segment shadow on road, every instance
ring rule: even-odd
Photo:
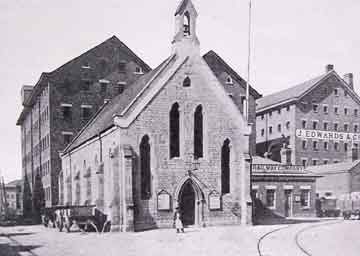
[[[20,233],[22,232],[18,232],[16,233],[5,233],[7,234],[0,233],[0,237],[9,237],[20,236],[24,236],[36,234],[32,232],[26,232]]]
[[[8,242],[1,241],[0,244],[0,255],[5,256],[20,256],[24,255],[24,252],[28,252],[30,251],[38,248],[42,246],[35,245],[31,245],[27,246],[21,245],[11,244],[10,240],[7,240]]]

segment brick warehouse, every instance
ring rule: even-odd
[[[252,196],[255,210],[254,217],[255,222],[259,223],[266,222],[268,217],[276,215],[283,217],[308,217],[315,216],[315,209],[316,189],[317,181],[321,176],[305,169],[303,165],[290,165],[281,163],[265,158],[254,156],[252,163]]]
[[[41,176],[45,194],[46,206],[56,205],[58,201],[58,174],[61,169],[61,163],[59,154],[77,133],[106,101],[121,93],[125,88],[144,73],[151,69],[123,43],[114,36],[51,72],[42,74],[35,86],[23,86],[21,94],[22,98],[23,109],[17,122],[21,129],[22,176],[27,175],[31,188],[37,173]]]
[[[343,79],[335,72],[332,65],[327,65],[325,73],[315,78],[298,85],[262,98],[257,101],[256,119],[257,125],[257,153],[279,162],[290,163],[297,165],[316,165],[341,162],[351,158],[356,159],[360,141],[359,118],[360,99],[354,90],[352,73],[346,74]]]
[[[113,231],[125,231],[140,230],[158,227],[171,227],[173,222],[173,211],[178,206],[182,211],[184,224],[203,226],[222,224],[245,224],[251,221],[250,177],[249,168],[250,151],[255,149],[249,145],[254,139],[249,138],[251,130],[242,114],[245,91],[243,80],[213,51],[202,57],[196,32],[196,24],[197,12],[190,0],[182,0],[175,14],[176,31],[172,46],[172,55],[156,68],[143,76],[108,103],[97,114],[64,150],[61,156],[62,162],[62,171],[59,177],[60,203],[74,205],[95,203],[98,209],[106,213],[111,221]],[[261,97],[255,90],[251,89],[250,111],[255,109],[255,99]]]

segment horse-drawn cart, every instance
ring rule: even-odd
[[[77,227],[82,231],[89,232],[94,231],[99,232],[103,232],[105,229],[104,225],[106,224],[107,216],[97,209],[95,205],[87,205],[85,206],[58,206],[47,208],[45,209],[43,218],[43,222],[45,226],[51,226],[51,224],[59,229],[60,232],[65,228],[67,232],[71,231],[72,227]]]

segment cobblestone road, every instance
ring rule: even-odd
[[[196,256],[243,255],[259,255],[257,247],[259,239],[271,231],[282,229],[265,237],[260,244],[262,255],[271,256],[305,256],[296,245],[295,240],[297,233],[301,244],[314,255],[339,256],[352,256],[359,255],[360,245],[357,240],[360,235],[360,222],[353,221],[330,225],[321,225],[331,222],[294,224],[290,225],[280,225],[244,227],[237,226],[233,227],[210,227],[203,229],[187,229],[185,234],[177,234],[172,230],[157,230],[135,233],[110,233],[102,234],[60,233],[54,229],[48,229],[41,226],[0,228],[0,233],[10,235],[10,241],[4,235],[0,235],[0,256],[19,256],[28,255],[28,249],[39,256],[99,256],[123,255],[130,256],[140,255],[144,256],[149,255],[163,256],[176,255]],[[319,226],[299,233],[302,229],[320,225]],[[11,241],[16,240],[17,244]]]

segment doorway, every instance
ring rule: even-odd
[[[183,224],[186,226],[193,225],[195,224],[195,211],[196,195],[195,191],[191,182],[186,182],[183,187],[180,193],[179,198],[179,206],[182,217]]]
[[[284,192],[285,198],[285,202],[284,206],[285,208],[285,217],[291,217],[292,215],[292,190],[285,190]]]

